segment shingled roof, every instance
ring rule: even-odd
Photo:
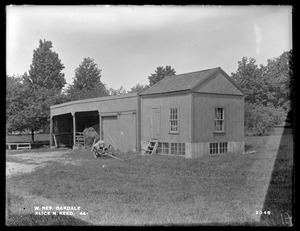
[[[140,95],[144,95],[155,94],[171,92],[182,91],[191,89],[216,73],[222,69],[218,67],[216,68],[215,68],[199,71],[188,73],[181,74],[177,75],[168,76],[158,82],[151,87],[140,93]]]

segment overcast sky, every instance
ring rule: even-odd
[[[65,67],[64,72],[67,83],[73,83],[74,71],[87,56],[93,58],[102,72],[101,81],[109,87],[118,88],[122,86],[127,90],[138,83],[143,84],[149,84],[148,77],[159,66],[171,65],[178,74],[196,71],[220,66],[229,75],[237,70],[238,62],[244,57],[256,58],[257,64],[266,64],[267,59],[279,56],[285,51],[292,49],[292,7],[287,6],[130,6],[8,6],[6,10],[7,71],[8,75],[28,73],[33,56],[33,50],[38,47],[40,39],[50,40],[53,45],[52,51],[56,51]]]

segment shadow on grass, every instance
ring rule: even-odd
[[[244,146],[245,152],[246,152],[253,148],[253,145],[247,144],[245,144],[245,148]]]
[[[41,216],[33,214],[21,214],[23,215],[15,214],[10,214],[7,219],[6,221],[6,225],[9,226],[89,226],[93,225],[93,224],[80,220],[72,216],[60,215],[49,215]]]
[[[293,157],[293,139],[292,128],[284,128],[281,139],[273,169],[266,196],[262,212],[260,219],[260,224],[264,226],[290,226],[289,222],[283,220],[283,218],[293,217],[293,205],[294,197],[293,192],[294,188],[293,181],[294,176]],[[268,213],[269,210],[270,215],[263,213]]]

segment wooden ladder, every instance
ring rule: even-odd
[[[76,132],[75,137],[75,146],[85,146],[85,140],[83,132]]]
[[[158,140],[154,139],[151,139],[148,144],[147,151],[146,149],[146,154],[148,154],[152,155],[154,152],[155,154],[158,146]]]

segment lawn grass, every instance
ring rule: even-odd
[[[11,207],[37,206],[15,197],[26,193],[38,198],[43,198],[49,203],[73,206],[79,206],[89,214],[85,217],[88,222],[83,224],[106,225],[262,225],[275,225],[255,214],[256,210],[267,209],[266,205],[273,204],[273,208],[267,207],[274,213],[285,210],[291,211],[291,196],[283,197],[279,200],[273,198],[269,203],[268,201],[270,186],[273,192],[290,195],[292,185],[290,181],[282,188],[282,176],[290,177],[292,160],[291,135],[286,135],[280,147],[281,155],[273,168],[277,152],[273,145],[275,141],[269,141],[272,136],[264,137],[246,137],[246,144],[249,150],[257,150],[256,154],[246,155],[229,153],[225,155],[207,156],[197,159],[188,159],[158,155],[144,156],[132,153],[117,156],[126,160],[122,162],[109,158],[94,158],[89,151],[71,150],[67,156],[75,160],[80,160],[80,166],[55,162],[49,163],[46,167],[31,173],[17,176],[7,179],[7,190],[12,196]],[[76,219],[67,221],[63,219],[64,224],[78,225]],[[9,221],[15,216],[22,213],[15,211],[10,216]],[[24,218],[26,225],[32,217],[27,215]],[[50,219],[46,221],[40,221],[50,225],[55,223]],[[282,139],[278,135],[275,139],[278,143]],[[46,206],[51,206],[51,204],[40,204]],[[11,223],[12,226],[20,223]],[[275,171],[277,177],[273,177]]]

